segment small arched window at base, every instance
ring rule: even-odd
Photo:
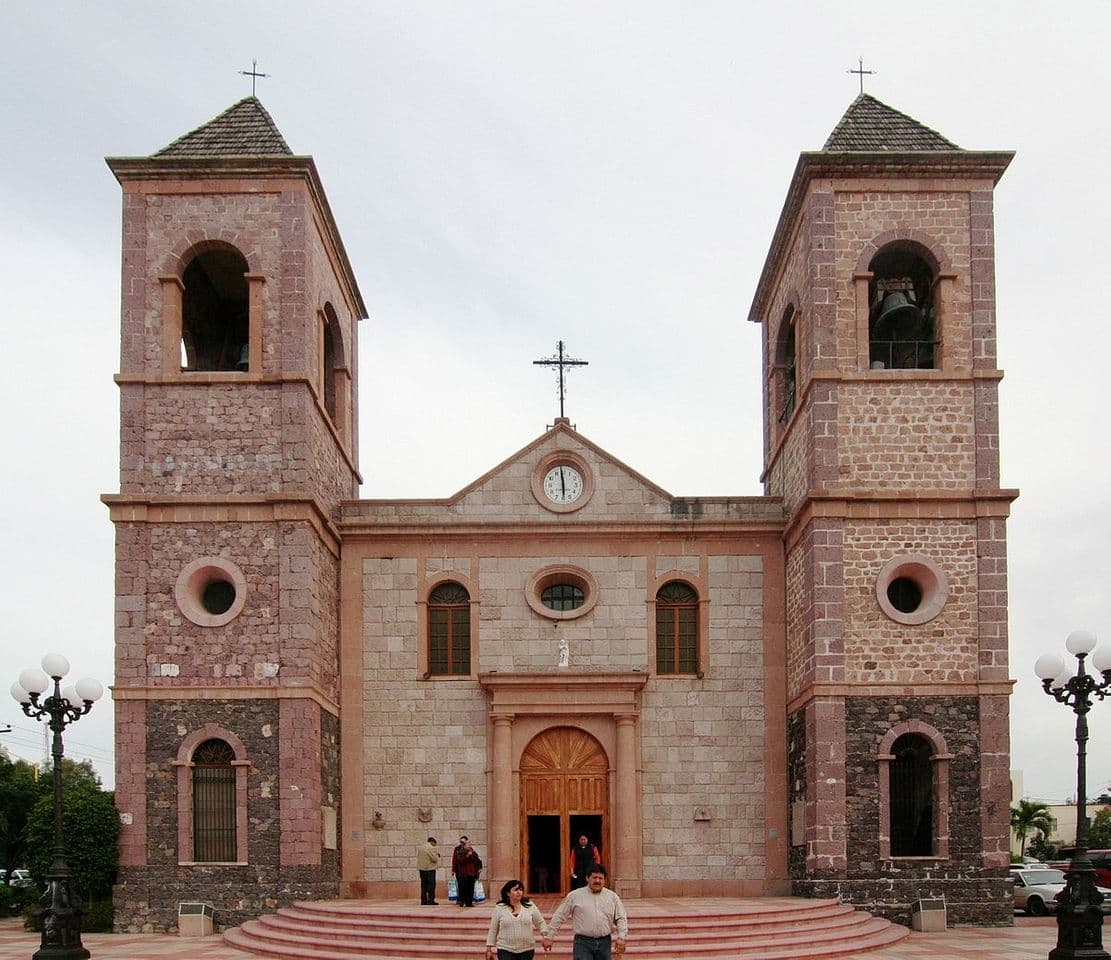
[[[940,733],[924,721],[912,720],[895,726],[882,738],[878,752],[879,854],[881,858],[926,858],[945,859],[949,857],[949,763],[952,758]]]
[[[896,241],[882,248],[871,260],[868,268],[873,275],[869,285],[869,360],[872,369],[936,369],[938,352],[936,294],[937,271],[926,251],[910,241]]]
[[[237,858],[237,810],[235,754],[231,746],[223,740],[211,739],[200,744],[193,753],[192,762],[193,861],[198,862],[234,862]]]
[[[913,734],[906,734],[897,739],[892,750],[890,797],[891,813],[891,855],[895,857],[933,856],[934,814],[935,803],[930,744],[923,737]]]

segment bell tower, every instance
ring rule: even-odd
[[[104,496],[116,531],[116,797],[123,825],[116,905],[119,929],[173,928],[180,900],[213,902],[222,925],[232,924],[295,898],[334,896],[338,888],[338,534],[332,519],[340,501],[357,493],[356,326],[367,313],[312,158],[294,155],[260,102],[251,96],[149,157],[107,160],[123,191],[123,268],[120,365],[121,437],[119,493]]]
[[[1012,154],[968,151],[865,93],[851,105],[821,150],[800,155],[749,316],[763,325],[765,488],[785,503],[786,637],[791,872],[795,893],[843,899],[906,921],[911,901],[921,897],[944,897],[955,922],[1005,922],[1012,912],[1004,871],[1009,853],[1009,748],[1005,520],[1017,492],[999,488],[993,191]]]

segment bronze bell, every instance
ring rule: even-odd
[[[247,371],[249,368],[249,352],[250,354],[249,344],[244,343],[241,349],[239,358],[235,369],[238,371]]]
[[[875,338],[893,340],[902,339],[915,330],[920,318],[918,307],[910,302],[903,292],[892,292],[885,297],[880,313],[873,326]]]

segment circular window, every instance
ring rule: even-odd
[[[190,563],[180,572],[175,585],[175,599],[183,615],[196,625],[209,627],[224,625],[236,617],[243,609],[246,599],[246,580],[240,569],[232,562],[220,557],[204,557]]]
[[[545,607],[557,611],[575,610],[583,605],[585,595],[583,589],[573,582],[557,582],[543,589],[541,593],[541,601]]]
[[[563,620],[580,617],[592,610],[597,601],[598,592],[595,578],[585,569],[576,566],[560,564],[544,568],[530,577],[525,588],[526,601],[535,612],[548,619]]]
[[[881,608],[889,618],[903,624],[914,625],[925,623],[937,616],[944,607],[947,597],[947,586],[944,574],[932,559],[917,554],[893,558],[881,570],[876,583],[877,600]]]

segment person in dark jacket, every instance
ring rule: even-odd
[[[569,861],[569,870],[572,890],[586,885],[586,879],[591,867],[602,862],[596,846],[592,845],[586,835],[580,835],[578,842],[572,849]]]
[[[465,840],[453,853],[452,862],[452,872],[456,875],[457,885],[457,902],[460,907],[472,907],[474,903],[474,888],[482,868],[483,864],[469,840]]]

